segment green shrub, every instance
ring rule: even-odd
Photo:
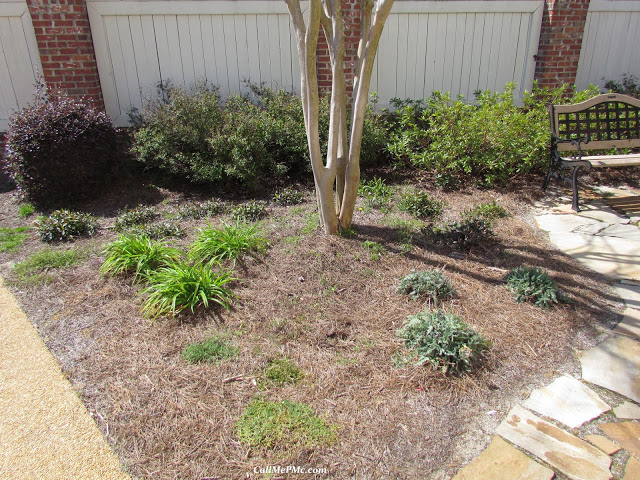
[[[266,215],[266,206],[264,202],[254,200],[240,205],[233,209],[231,216],[235,220],[245,222],[255,222],[265,217]]]
[[[238,223],[234,225],[224,225],[220,228],[213,228],[209,226],[200,230],[198,237],[192,245],[189,252],[189,257],[195,261],[200,263],[219,262],[226,260],[235,260],[243,256],[254,252],[259,253],[264,251],[268,245],[268,240],[259,235],[257,225],[247,225]]]
[[[461,221],[452,222],[448,225],[434,228],[430,226],[426,227],[423,232],[432,237],[435,241],[458,247],[462,250],[468,250],[475,246],[479,246],[489,243],[495,236],[490,223],[480,218],[468,218]]]
[[[491,222],[499,218],[503,218],[508,216],[508,212],[494,201],[491,203],[486,203],[475,205],[472,209],[464,211],[462,215],[463,219],[467,220],[479,219]]]
[[[19,216],[23,218],[27,218],[34,214],[36,210],[34,205],[29,203],[25,203],[27,204],[23,204],[18,207],[18,212]]]
[[[186,361],[193,364],[198,363],[207,363],[218,364],[225,360],[236,356],[239,352],[239,348],[232,346],[227,339],[216,336],[199,343],[192,344],[185,348],[182,353],[182,358]]]
[[[56,250],[49,248],[40,250],[14,266],[14,273],[18,276],[20,283],[28,285],[35,285],[50,282],[53,278],[47,274],[51,270],[65,268],[73,265],[79,262],[86,254],[82,251],[77,249],[63,250]]]
[[[274,194],[273,199],[274,203],[282,206],[286,206],[299,204],[303,202],[304,198],[304,193],[300,191],[295,190],[291,188],[286,188],[279,190]]]
[[[548,162],[550,143],[549,118],[546,106],[550,103],[571,103],[584,100],[599,93],[594,87],[582,92],[571,91],[567,85],[553,90],[539,88],[535,85],[532,93],[524,93],[524,108],[515,105],[513,94],[516,84],[508,83],[503,93],[481,92],[477,94],[475,103],[467,103],[462,99],[452,99],[449,94],[434,92],[426,104],[400,104],[396,112],[397,126],[389,142],[388,148],[395,160],[410,163],[416,167],[463,179],[468,179],[488,185],[505,184],[515,175],[543,169]]]
[[[637,76],[629,73],[624,73],[622,76],[620,81],[610,80],[606,81],[604,88],[609,91],[616,93],[619,93],[631,96],[636,98],[640,98],[640,83]]]
[[[34,223],[42,241],[49,243],[56,241],[68,241],[84,235],[91,236],[95,234],[98,227],[97,220],[92,216],[88,214],[61,209],[53,212],[47,217],[41,217]]]
[[[228,272],[214,272],[210,266],[196,265],[192,266],[185,263],[177,262],[170,265],[162,267],[150,272],[148,276],[149,285],[140,293],[146,297],[142,310],[143,314],[155,320],[160,317],[175,316],[186,309],[194,313],[196,308],[208,308],[211,303],[229,309],[233,293],[225,285],[234,280]]]
[[[444,207],[444,202],[437,199],[425,191],[415,191],[409,190],[402,194],[399,205],[400,210],[407,212],[418,218],[425,219],[434,219],[441,215]]]
[[[160,267],[169,265],[178,261],[182,254],[179,250],[169,247],[164,242],[151,240],[148,236],[129,235],[119,235],[118,239],[106,246],[103,253],[107,256],[100,270],[104,275],[129,274],[133,273],[135,281],[145,278],[152,271]]]
[[[271,386],[281,387],[287,384],[294,384],[301,380],[304,376],[304,372],[294,363],[289,359],[285,357],[278,357],[271,360],[268,366],[264,372],[263,378],[260,383],[261,387],[265,388]]]
[[[562,295],[558,289],[557,283],[551,279],[545,271],[537,267],[521,266],[510,270],[505,280],[508,288],[515,294],[517,303],[526,301],[531,302],[540,307],[547,308],[552,306],[562,299]]]
[[[385,183],[381,178],[375,177],[371,180],[362,182],[359,187],[358,194],[364,198],[366,206],[370,208],[384,209],[388,208],[393,197],[393,188]]]
[[[0,228],[0,252],[11,252],[15,251],[24,244],[28,237],[28,228],[24,227],[18,227],[16,228]]]
[[[183,205],[179,208],[178,217],[182,219],[198,219],[212,217],[224,211],[225,207],[222,202],[215,200],[210,200],[205,202],[195,203],[191,203]]]
[[[410,349],[417,359],[418,364],[424,364],[428,362],[445,372],[462,372],[470,370],[481,361],[483,355],[489,348],[490,342],[468,326],[459,316],[439,310],[431,312],[425,311],[408,317],[405,325],[397,333],[404,341],[406,348]]]
[[[108,116],[85,102],[62,95],[50,95],[46,93],[46,86],[41,82],[34,103],[14,113],[11,117],[5,137],[6,147],[4,156],[7,170],[23,196],[40,207],[59,206],[74,200],[84,199],[94,194],[104,181],[116,160],[116,132]]]
[[[254,398],[237,421],[236,426],[236,434],[241,443],[249,447],[264,450],[278,450],[285,451],[327,445],[333,443],[336,437],[336,428],[314,414],[313,410],[308,405],[287,401],[273,402],[258,398]]]
[[[454,288],[441,271],[437,270],[426,270],[428,271],[413,272],[402,277],[397,289],[398,293],[409,295],[413,299],[425,298],[436,303],[441,299],[453,297],[456,293]]]
[[[122,232],[132,227],[148,224],[160,217],[160,215],[156,208],[142,205],[135,207],[135,208],[123,211],[118,216],[114,224],[114,230],[118,232]]]

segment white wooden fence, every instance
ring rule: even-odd
[[[40,59],[30,15],[25,0],[0,2],[0,131],[6,130],[9,118],[13,111],[28,104],[33,100],[34,86],[38,72],[42,72]]]
[[[578,88],[586,88],[590,83],[603,87],[606,80],[619,80],[622,74],[628,73],[640,77],[640,2],[635,1],[591,0],[586,22],[576,81]]]
[[[537,52],[544,4],[542,0],[527,1],[396,1],[385,26],[380,42],[371,90],[379,93],[383,106],[391,97],[418,99],[427,97],[435,90],[452,93],[454,97],[460,94],[472,100],[475,90],[502,90],[507,82],[518,83],[516,94],[519,98],[525,88],[531,89],[535,69],[534,56]]]
[[[88,9],[101,83],[107,112],[117,125],[127,125],[127,113],[132,106],[139,108],[145,97],[153,93],[158,82],[170,80],[174,84],[189,87],[201,80],[220,86],[222,93],[247,91],[245,80],[291,90],[299,88],[299,70],[295,43],[285,1],[170,1],[88,1]]]

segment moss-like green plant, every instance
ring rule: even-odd
[[[281,387],[287,384],[294,384],[301,380],[304,376],[304,372],[294,363],[289,359],[285,357],[278,357],[271,360],[268,366],[264,372],[264,377],[260,383],[261,387],[265,388],[272,385],[277,387]]]
[[[537,267],[520,266],[511,270],[505,279],[508,287],[515,295],[518,303],[527,301],[544,308],[548,308],[559,302],[563,297],[558,288],[557,283],[550,278],[547,272]]]
[[[409,295],[413,299],[425,298],[436,303],[440,300],[445,298],[449,298],[456,294],[455,290],[444,274],[438,270],[426,270],[428,271],[412,272],[402,277],[397,289],[398,293]]]
[[[15,251],[24,244],[28,237],[28,228],[24,227],[18,227],[16,228],[0,228],[0,252],[11,252]]]
[[[155,320],[160,317],[174,316],[187,309],[194,313],[196,308],[208,308],[210,304],[218,305],[226,309],[230,309],[230,302],[233,297],[233,292],[225,285],[234,280],[227,271],[214,272],[210,265],[193,265],[177,262],[150,272],[148,276],[149,284],[141,293],[146,299],[142,308],[142,313]]]
[[[367,240],[362,243],[363,247],[368,251],[370,260],[375,261],[379,259],[381,255],[383,255],[386,251],[385,247],[381,244],[377,242]]]
[[[60,250],[49,248],[45,248],[35,253],[14,266],[14,272],[18,277],[19,283],[27,285],[36,285],[46,283],[54,278],[47,274],[50,270],[66,268],[77,263],[86,256],[85,252],[76,248],[67,250]]]
[[[234,357],[239,353],[239,349],[231,344],[226,338],[215,336],[202,342],[192,344],[185,348],[182,353],[182,358],[189,363],[210,363],[217,364],[227,359]]]
[[[490,346],[490,342],[468,326],[459,316],[439,310],[431,312],[425,311],[408,317],[405,325],[398,331],[398,335],[403,339],[407,348],[411,350],[419,364],[431,363],[434,367],[439,368],[446,372],[462,372],[471,370],[481,359]]]
[[[133,273],[135,281],[146,278],[149,272],[162,266],[166,266],[178,261],[183,254],[179,250],[170,247],[161,241],[153,240],[147,236],[143,236],[126,234],[120,235],[118,239],[106,246],[103,253],[107,256],[100,270],[104,275],[128,274]]]
[[[287,401],[273,402],[258,398],[254,398],[236,423],[236,435],[241,442],[249,447],[265,450],[274,450],[289,451],[301,448],[311,448],[317,446],[327,445],[334,442],[336,438],[336,427],[329,424],[321,418],[314,414],[312,408],[305,404]]]

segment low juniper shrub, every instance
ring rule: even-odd
[[[96,232],[98,228],[97,220],[89,214],[61,209],[53,212],[47,217],[40,217],[34,223],[42,241],[49,243],[56,241],[69,241],[81,236],[93,236]]]
[[[39,207],[50,207],[63,206],[72,201],[85,199],[95,194],[113,167],[117,158],[116,131],[107,115],[85,102],[62,95],[47,94],[45,85],[41,81],[34,103],[14,113],[11,117],[5,139],[6,144],[5,153],[6,169],[24,197]]]
[[[421,364],[431,363],[435,367],[446,373],[458,373],[468,371],[480,363],[490,346],[490,342],[466,324],[461,317],[441,310],[425,311],[408,317],[406,323],[398,332],[398,336],[404,340],[405,347],[410,350],[416,363]]]

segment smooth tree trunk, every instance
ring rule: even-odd
[[[347,133],[348,117],[347,106],[348,102],[344,66],[345,34],[341,0],[309,0],[309,9],[306,20],[301,9],[300,0],[285,0],[294,26],[301,74],[301,95],[308,145],[315,183],[319,214],[325,233],[334,234],[351,226],[360,177],[359,163],[365,111],[368,100],[370,81],[377,48],[384,24],[392,6],[393,0],[361,0],[361,33],[355,70],[354,87],[351,102],[351,131]],[[332,75],[329,133],[326,160],[322,157],[319,133],[319,95],[316,65],[316,54],[320,28],[322,28],[328,43]]]

